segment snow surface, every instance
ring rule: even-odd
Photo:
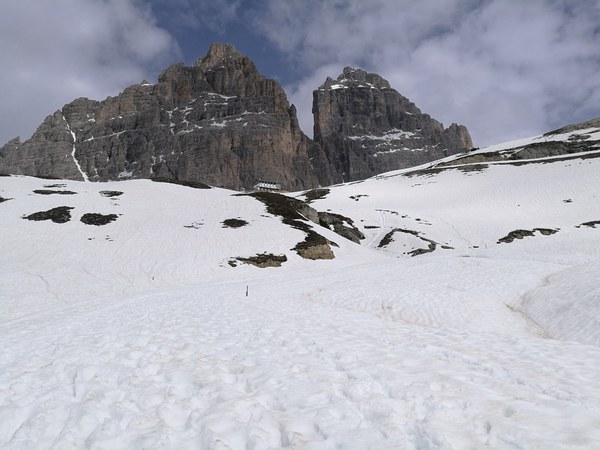
[[[5,448],[189,448],[240,449],[297,448],[330,449],[595,448],[600,440],[600,297],[598,286],[600,229],[580,224],[600,219],[600,158],[518,166],[492,166],[478,173],[455,170],[409,177],[400,172],[335,187],[311,206],[349,216],[367,237],[359,246],[315,225],[317,231],[337,244],[334,260],[308,261],[289,250],[305,236],[268,213],[258,200],[222,189],[200,190],[143,180],[97,183],[0,177],[0,228],[0,384],[0,447]],[[265,252],[288,256],[280,268],[230,267],[229,260]],[[70,223],[25,221],[22,216],[59,206],[72,206]],[[407,251],[427,245],[413,235],[396,232],[388,245],[379,247],[384,236],[393,229],[409,229],[439,244],[433,252],[410,258]],[[497,243],[512,230],[538,228],[560,229],[556,234],[531,236],[509,243]],[[78,219],[89,212],[119,215],[116,221],[103,226],[86,225]],[[37,195],[32,192],[58,182],[76,195]],[[245,219],[249,225],[235,229],[222,227],[228,218]],[[122,191],[118,197],[104,197],[99,191]]]

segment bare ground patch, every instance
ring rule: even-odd
[[[105,225],[114,221],[119,217],[115,214],[109,214],[105,215],[97,213],[86,213],[80,218],[81,222],[87,225],[91,225],[100,226]]]
[[[50,220],[55,223],[65,223],[70,221],[71,217],[70,211],[73,207],[64,206],[60,206],[46,211],[42,211],[31,214],[22,218],[34,221],[41,221]]]
[[[276,267],[280,267],[282,263],[287,261],[287,257],[284,255],[278,255],[263,253],[250,257],[238,257],[228,262],[230,266],[235,267],[237,266],[236,260],[237,261],[247,264],[253,265],[260,268]]]
[[[497,243],[510,243],[517,239],[522,239],[525,237],[529,237],[534,236],[536,232],[546,236],[551,235],[557,233],[560,229],[540,228],[535,228],[531,230],[526,230],[522,229],[514,230],[510,232],[505,236],[499,239]]]

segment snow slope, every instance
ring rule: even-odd
[[[219,189],[203,190],[139,180],[101,184],[0,176],[0,210],[0,408],[0,448],[208,448],[231,449],[306,448],[393,449],[476,448],[594,448],[600,440],[600,345],[598,273],[600,226],[583,225],[600,219],[600,158],[521,165],[492,165],[478,172],[453,169],[407,174],[401,171],[361,182],[332,187],[324,198],[311,202],[313,207],[349,216],[366,236],[359,246],[321,227],[319,233],[337,243],[334,260],[309,261],[290,251],[305,235],[283,223],[255,199]],[[282,267],[261,269],[243,264],[233,268],[228,261],[265,252],[288,256]],[[22,216],[59,206],[71,206],[72,219],[66,223],[25,221]],[[114,222],[99,227],[79,222],[84,213],[120,214]],[[511,242],[497,242],[514,230],[558,229],[548,236],[539,231]],[[34,195],[36,189],[72,190],[75,195]],[[246,219],[248,226],[223,229],[224,219]],[[434,241],[435,250],[412,257],[409,252],[429,248]],[[104,197],[99,191],[123,191],[119,197]]]

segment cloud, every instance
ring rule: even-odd
[[[19,134],[23,139],[28,138],[45,117],[78,96],[102,99],[109,95],[115,95],[128,85],[142,80],[156,78],[156,73],[179,55],[178,46],[167,32],[158,26],[150,10],[134,0],[56,0],[48,3],[35,0],[21,0],[17,2],[4,2],[0,8],[0,58],[3,68],[0,72],[0,145]]]
[[[600,79],[597,75],[600,69],[600,2],[581,2],[573,0],[533,0],[525,2],[509,0],[454,0],[417,2],[410,0],[375,0],[368,2],[357,0],[306,0],[301,3],[264,0],[265,12],[253,18],[256,28],[291,59],[302,62],[311,72],[288,88],[291,100],[297,102],[302,125],[312,122],[305,98],[310,82],[315,89],[323,80],[322,75],[337,76],[345,65],[353,65],[382,74],[400,92],[408,97],[424,110],[445,123],[459,122],[468,126],[477,145],[482,145],[544,132],[561,125],[600,116]]]

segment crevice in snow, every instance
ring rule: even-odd
[[[87,175],[82,169],[75,155],[76,151],[76,136],[74,132],[71,128],[66,118],[63,113],[63,118],[65,122],[66,126],[66,128],[69,132],[71,135],[73,139],[73,145],[71,155],[74,162],[78,170],[79,171],[83,178],[84,182],[88,182],[89,180]]]

